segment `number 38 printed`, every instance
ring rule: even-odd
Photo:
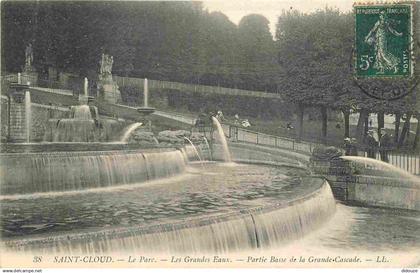
[[[370,66],[370,63],[374,62],[373,61],[373,56],[365,55],[361,55],[360,60],[361,64],[360,62],[359,68],[363,70],[368,70]]]

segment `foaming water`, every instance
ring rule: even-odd
[[[92,118],[90,107],[87,105],[79,105],[77,106],[72,106],[71,109],[72,119],[83,120],[91,120]]]
[[[40,192],[29,194],[0,195],[0,201],[7,200],[14,200],[46,198],[53,198],[63,196],[78,196],[86,194],[98,193],[113,192],[121,190],[134,190],[139,188],[158,187],[158,186],[173,183],[177,183],[186,179],[189,179],[194,172],[189,172],[187,169],[187,172],[179,174],[169,177],[161,178],[150,180],[151,183],[139,183],[119,185],[112,186],[108,187],[83,189],[83,191],[77,190],[66,191],[48,192]],[[199,173],[198,171],[195,173]]]
[[[199,153],[196,147],[190,139],[186,137],[183,138],[188,141],[191,145],[192,146],[194,151],[196,155],[198,160],[201,162],[203,161],[200,155],[199,154]]]
[[[99,230],[86,230],[79,233],[75,232],[46,238],[29,238],[22,240],[5,242],[8,246],[14,249],[33,251],[37,253],[45,252],[74,254],[79,253],[91,254],[112,252],[116,250],[133,251],[141,251],[145,253],[188,253],[192,254],[205,253],[230,253],[247,249],[266,249],[301,237],[312,230],[316,229],[331,217],[335,210],[335,202],[328,184],[315,179],[295,186],[297,191],[308,192],[308,185],[313,185],[307,194],[297,195],[289,200],[286,196],[276,196],[276,191],[268,188],[263,184],[255,188],[257,181],[246,187],[250,190],[244,189],[245,184],[237,184],[238,191],[218,189],[225,183],[196,184],[198,182],[171,184],[171,187],[188,189],[192,186],[200,191],[187,194],[180,192],[179,197],[165,198],[168,194],[173,195],[166,185],[149,189],[158,190],[161,194],[152,196],[150,192],[136,191],[145,196],[141,199],[132,199],[133,190],[116,193],[115,200],[105,198],[108,194],[99,198],[97,201],[109,208],[103,211],[111,216],[96,219],[106,222],[116,217],[122,219],[128,218],[135,222],[126,227],[110,227]],[[96,210],[92,211],[93,206],[79,200],[76,204],[74,200],[66,198],[59,200],[58,208],[64,205],[72,207],[73,219],[67,219],[63,213],[54,217],[64,219],[54,219],[61,225],[57,226],[50,220],[47,225],[24,224],[23,228],[59,229],[64,220],[71,226],[76,225],[81,228],[80,224],[86,221],[85,225],[92,221],[91,215],[97,215]],[[86,195],[85,199],[94,204],[97,198],[92,195]],[[278,181],[279,190],[292,183]],[[208,191],[207,187],[216,191],[213,197],[207,195]],[[255,195],[258,188],[267,194]],[[121,207],[120,202],[128,202],[129,207]],[[32,204],[27,204],[28,208],[20,206],[24,210],[32,208]],[[42,201],[34,200],[36,208]],[[13,208],[13,203],[8,203],[9,210]],[[235,206],[235,209],[227,210],[228,206]],[[135,205],[136,200],[145,204]],[[185,198],[192,198],[187,204]],[[7,217],[15,217],[8,213]],[[74,224],[73,218],[79,222]],[[81,213],[80,217],[73,215]],[[246,195],[242,196],[242,190]],[[110,208],[108,203],[113,204]],[[254,181],[251,177],[249,181]],[[271,183],[269,179],[266,183]],[[155,201],[149,197],[154,197]]]
[[[50,121],[52,128],[52,142],[93,142],[97,141],[96,131],[97,127],[97,124],[93,118],[93,114],[96,119],[98,117],[97,108],[86,105],[78,105],[76,106],[72,106],[71,109],[70,118],[66,118],[55,121],[54,119]]]
[[[204,159],[200,154],[199,152],[194,145],[185,145],[181,150],[185,158],[185,161],[189,163],[194,162],[198,162],[196,161],[203,162],[208,162],[202,159]]]
[[[98,140],[95,137],[95,130],[96,128],[94,120],[89,120],[83,119],[79,120],[75,119],[61,119],[58,123],[57,127],[54,129],[53,138],[53,142],[94,142]]]
[[[340,267],[418,267],[420,263],[420,256],[418,252],[420,245],[420,233],[418,232],[420,225],[417,220],[420,213],[406,210],[396,210],[380,208],[352,207],[337,203],[335,214],[319,228],[303,237],[286,244],[279,245],[256,252],[260,255],[279,257],[286,257],[285,262],[272,263],[267,266],[286,267],[325,267],[329,266]],[[234,253],[233,257],[256,256],[255,250],[247,250]],[[292,256],[305,258],[305,262],[298,263],[288,261]],[[360,257],[360,262],[340,262],[340,259],[351,258]],[[387,258],[388,263],[377,263],[377,256]],[[337,259],[337,262],[322,262],[328,259]],[[257,266],[266,266],[264,263]]]
[[[312,255],[316,257],[325,257],[329,255],[335,257],[340,255],[350,257],[356,255],[363,258],[363,264],[370,263],[364,259],[371,259],[371,264],[375,266],[380,266],[376,261],[376,257],[383,253],[390,262],[387,266],[398,264],[401,266],[420,262],[418,251],[420,244],[420,233],[418,232],[420,225],[416,220],[420,215],[418,212],[380,208],[352,207],[338,204],[336,213],[329,222],[320,229],[299,240],[297,240],[289,245],[282,248],[272,249],[279,253],[284,253],[304,255]],[[404,257],[406,261],[402,263]]]
[[[56,152],[49,153],[8,155],[3,158],[1,167],[2,179],[0,191],[2,195],[23,194],[41,192],[81,190],[90,188],[107,187],[122,184],[137,183],[181,173],[185,170],[186,163],[181,152],[182,151],[160,151],[152,152],[131,151],[97,152]]]
[[[226,162],[221,164],[223,164],[223,166],[233,168],[238,166],[238,163],[234,162]]]
[[[385,162],[370,158],[365,157],[351,156],[341,156],[342,159],[348,160],[359,164],[363,164],[363,166],[369,166],[375,169],[380,170],[386,171],[389,175],[400,178],[403,177],[407,178],[418,183],[420,183],[420,178],[402,169]]]
[[[209,156],[209,160],[211,161],[213,160],[212,151],[208,141],[206,137],[204,137],[205,142],[207,147]]]
[[[230,162],[232,161],[230,152],[228,147],[226,138],[222,127],[220,123],[216,117],[212,117],[213,124],[216,126],[218,135],[219,136],[219,140],[221,143],[223,151],[223,157],[225,162]]]
[[[122,136],[120,140],[121,142],[125,143],[129,140],[128,139],[135,130],[143,125],[143,123],[137,122],[130,125],[124,130],[124,134]]]

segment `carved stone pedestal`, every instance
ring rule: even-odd
[[[28,88],[28,85],[12,83],[9,90],[10,100],[9,104],[10,110],[8,125],[9,126],[8,131],[9,132],[8,141],[17,143],[21,142],[25,142],[27,137],[26,119],[25,96],[25,92]]]
[[[98,90],[98,94],[97,95],[99,99],[105,102],[114,104],[121,102],[121,95],[117,84],[113,81],[112,74],[113,57],[107,54],[102,54],[102,59],[101,57],[100,65],[99,78],[97,86]]]
[[[21,73],[21,83],[26,85],[33,86],[37,86],[38,77],[38,73],[35,71],[25,71]]]
[[[118,87],[116,83],[111,81],[112,82],[106,81],[99,81],[98,84],[98,97],[99,99],[109,103],[119,103],[121,100],[121,95]]]

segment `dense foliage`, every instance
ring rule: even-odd
[[[420,102],[415,92],[404,99],[392,102],[378,101],[363,94],[353,83],[351,62],[354,34],[354,19],[351,13],[346,14],[327,8],[306,15],[297,11],[284,11],[278,18],[275,40],[270,34],[268,20],[261,15],[251,14],[243,17],[237,27],[221,12],[209,13],[200,2],[109,1],[73,2],[33,1],[2,1],[2,72],[15,72],[23,70],[25,46],[31,42],[34,48],[34,62],[39,73],[46,75],[49,67],[54,67],[61,71],[72,72],[82,76],[96,75],[101,54],[105,52],[114,56],[113,72],[118,75],[156,79],[281,93],[285,100],[299,105],[301,111],[308,106],[320,106],[326,132],[326,109],[337,109],[347,113],[352,110],[359,111],[365,114],[371,112],[398,114],[418,115]],[[383,90],[395,88],[388,83],[378,81],[375,87]]]
[[[106,2],[64,2],[38,1],[36,2],[2,2],[2,30],[4,43],[2,47],[2,69],[11,72],[20,71],[24,60],[25,46],[31,42],[34,48],[34,56],[38,71],[46,73],[48,66],[53,66],[63,71],[86,75],[98,70],[98,62],[103,51],[114,56],[114,73],[121,75],[232,87],[275,91],[273,67],[276,62],[274,57],[274,42],[268,28],[268,20],[258,14],[244,17],[238,28],[224,14],[216,12],[210,13],[203,8],[200,2],[122,2],[118,1]],[[264,71],[270,66],[270,73]]]

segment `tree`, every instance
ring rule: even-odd
[[[239,69],[239,77],[241,80],[241,87],[245,89],[258,90],[268,90],[272,92],[276,92],[276,86],[274,82],[275,77],[278,71],[278,67],[275,56],[275,45],[269,29],[269,22],[264,16],[256,14],[251,14],[242,18],[238,25],[239,45],[238,43],[239,59],[238,67]]]
[[[351,55],[352,38],[351,31],[351,14],[342,14],[337,10],[327,8],[310,14],[303,14],[296,11],[284,11],[278,20],[276,33],[278,53],[278,60],[284,71],[278,79],[286,98],[298,105],[299,138],[302,134],[302,117],[305,106],[319,106],[321,110],[322,122],[322,137],[326,141],[327,123],[327,109],[332,106],[348,111],[352,101],[345,97],[350,88],[349,59]]]

